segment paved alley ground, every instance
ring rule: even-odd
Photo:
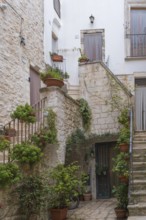
[[[112,198],[112,199],[97,200],[93,201],[85,202],[80,202],[79,208],[72,210],[68,211],[68,216],[67,220],[117,220],[114,210],[114,209],[116,206],[116,200]]]

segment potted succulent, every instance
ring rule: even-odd
[[[78,62],[80,63],[84,62],[88,62],[89,61],[88,57],[84,54],[80,54],[82,55],[78,58]]]
[[[78,175],[79,168],[80,167],[75,164],[74,163],[67,166],[60,164],[51,171],[49,175],[50,180],[49,187],[48,207],[50,211],[52,220],[64,220],[66,217],[68,208],[70,204],[71,200],[72,197],[80,195],[79,194],[79,190],[81,186],[82,188],[83,183],[82,178],[78,177],[83,175]]]
[[[57,62],[63,62],[63,56],[56,53],[50,53],[50,54],[52,61]]]
[[[121,218],[119,219],[127,217],[127,213],[128,197],[128,186],[125,184],[119,184],[118,186],[114,186],[113,190],[112,191],[115,196],[117,200],[117,207],[115,208],[115,212],[118,219]]]
[[[45,71],[41,73],[40,72],[40,77],[44,84],[46,84],[48,86],[55,86],[62,87],[64,84],[63,79],[65,79],[69,77],[70,76],[66,73],[63,73],[62,71],[57,68],[53,68],[51,67],[49,68]]]
[[[11,114],[12,119],[18,119],[23,122],[23,121],[28,123],[32,123],[36,122],[36,118],[34,109],[30,105],[26,103],[25,105],[18,105],[14,112]]]

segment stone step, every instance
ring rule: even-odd
[[[145,150],[146,148],[146,142],[142,141],[133,141],[133,149],[140,149],[138,150],[143,149]]]
[[[146,170],[140,170],[138,171],[133,171],[132,176],[133,174],[133,179],[136,180],[140,180],[144,179],[145,181],[146,177]]]
[[[133,179],[133,181],[131,183],[131,189],[133,189],[133,193],[135,190],[135,192],[143,190],[146,190],[146,180],[137,180]]]
[[[129,205],[128,204],[129,216],[146,216],[146,203],[145,202],[141,202],[143,203],[140,203],[132,205],[133,204]]]
[[[137,162],[133,161],[133,166],[132,164],[133,170],[133,171],[144,170],[146,170],[146,162],[141,161],[143,162]]]
[[[133,162],[142,162],[146,161],[146,152],[142,152],[144,151],[137,153],[134,151],[133,154]]]
[[[131,198],[129,199],[133,199],[130,201],[132,201],[136,204],[137,203],[141,203],[142,202],[146,203],[146,190],[139,190],[137,191],[133,191],[131,194]]]

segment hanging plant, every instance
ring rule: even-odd
[[[83,128],[84,126],[85,130],[88,130],[90,128],[92,116],[91,114],[91,110],[89,106],[87,101],[85,99],[81,98],[82,99],[78,100],[80,105],[80,112],[82,116]]]

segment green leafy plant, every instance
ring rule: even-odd
[[[88,61],[89,60],[87,56],[85,55],[87,54],[80,54],[82,55],[78,58],[78,62]]]
[[[129,128],[129,112],[128,108],[124,108],[121,112],[121,113],[118,118],[118,122],[122,125],[127,128]]]
[[[117,200],[117,208],[120,208],[127,209],[128,201],[128,186],[125,184],[119,184],[118,186],[114,186],[112,191],[115,196]]]
[[[90,107],[89,107],[88,103],[85,99],[81,98],[82,99],[78,100],[80,105],[80,112],[82,116],[83,125],[86,131],[87,130],[90,128],[92,116]]]
[[[23,143],[15,145],[13,149],[12,148],[11,156],[12,160],[16,160],[17,161],[21,164],[27,164],[32,165],[39,161],[40,161],[41,158],[43,154],[41,151],[41,149],[36,146],[29,143]]]
[[[51,109],[49,109],[46,111],[47,115],[46,127],[39,132],[38,134],[34,134],[31,139],[34,144],[39,147],[42,148],[48,143],[50,144],[54,144],[58,142],[57,140],[57,136],[56,121],[56,117],[57,117],[55,112]]]
[[[1,135],[0,138],[0,151],[3,151],[9,149],[10,145],[10,141],[7,140],[4,135]]]
[[[7,163],[5,164],[0,164],[0,186],[1,188],[14,184],[19,181],[21,177],[20,173],[19,168],[16,164],[12,163]]]
[[[82,188],[83,184],[84,184],[83,177],[80,173],[80,176],[78,173],[80,168],[79,166],[75,164],[71,164],[67,166],[63,165],[64,164],[59,164],[58,166],[53,169],[50,173],[49,178],[50,176],[49,193],[49,202],[48,204],[49,208],[61,208],[68,207],[70,203],[70,199],[71,197],[79,195],[79,189]]]
[[[47,79],[45,78],[55,78],[56,79],[61,80],[69,78],[69,76],[67,72],[63,73],[60,69],[56,68],[53,68],[51,67],[49,68],[45,71],[41,73],[40,72],[40,77],[43,82]]]
[[[28,104],[26,103],[25,105],[21,105],[17,106],[16,110],[11,114],[12,119],[18,119],[22,121],[30,123],[34,123],[36,120],[35,112],[33,108]]]
[[[118,144],[125,143],[129,144],[130,138],[130,132],[129,128],[125,127],[124,127],[120,129],[119,136],[117,142]]]
[[[28,217],[32,214],[38,214],[46,205],[48,188],[47,179],[40,175],[32,175],[24,178],[20,183],[16,190],[18,194],[19,202],[20,207],[22,210],[27,216]]]
[[[129,165],[127,159],[128,161],[129,155],[130,154],[122,152],[120,153],[116,156],[117,157],[113,159],[114,163],[113,168],[112,170],[120,175],[127,176],[129,176]]]
[[[108,167],[107,166],[103,166],[96,164],[96,174],[99,175],[106,175],[108,170]]]

